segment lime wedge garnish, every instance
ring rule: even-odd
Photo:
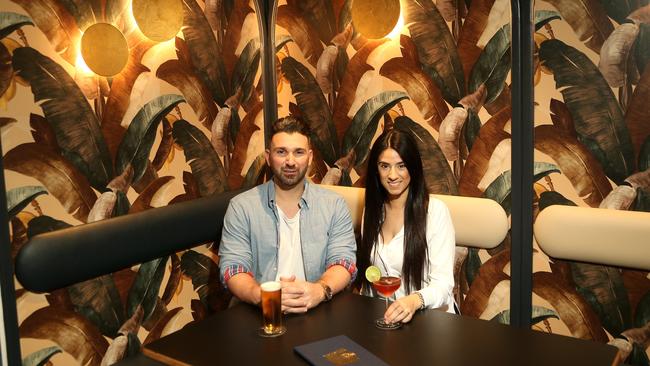
[[[370,266],[366,269],[365,274],[365,276],[367,280],[371,283],[378,281],[381,277],[381,272],[379,267],[375,266]]]

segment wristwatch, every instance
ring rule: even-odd
[[[332,299],[333,295],[333,293],[331,289],[324,281],[320,280],[318,282],[322,287],[324,291],[324,297],[325,295],[324,301],[329,301]]]

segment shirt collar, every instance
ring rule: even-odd
[[[299,203],[299,207],[301,208],[305,207],[309,209],[312,198],[311,188],[310,188],[312,184],[306,178],[304,181],[304,190]],[[268,206],[273,209],[274,209],[276,203],[275,200],[275,184],[272,179],[267,182],[267,188]]]

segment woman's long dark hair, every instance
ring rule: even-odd
[[[397,152],[407,168],[410,178],[409,190],[404,209],[404,254],[402,270],[402,278],[407,294],[411,292],[412,287],[418,290],[422,288],[424,266],[427,260],[427,250],[426,229],[429,195],[424,181],[421,157],[415,140],[409,132],[393,129],[383,133],[374,143],[369,154],[366,181],[364,220],[361,243],[358,249],[357,258],[361,276],[365,282],[364,270],[370,265],[372,248],[376,245],[384,218],[383,207],[388,198],[387,192],[380,181],[377,163],[380,155],[385,150],[391,148]]]

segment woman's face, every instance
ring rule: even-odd
[[[378,166],[379,178],[382,185],[386,190],[390,199],[395,199],[407,195],[410,182],[410,175],[406,166],[398,152],[391,148],[388,148],[379,155],[378,162]]]

